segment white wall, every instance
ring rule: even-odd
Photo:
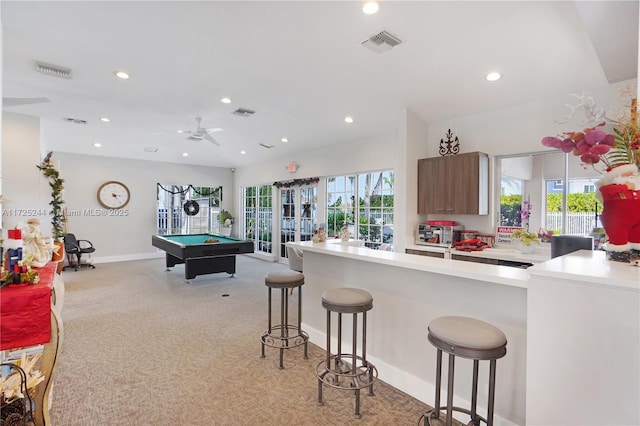
[[[52,158],[64,181],[65,210],[79,212],[77,216],[68,216],[67,229],[79,238],[90,240],[96,248],[95,262],[135,259],[162,255],[151,244],[151,235],[156,234],[156,183],[170,184],[223,187],[223,199],[220,206],[234,212],[233,176],[230,169],[198,166],[186,166],[168,163],[132,160],[54,152]],[[41,144],[40,123],[39,118],[11,113],[4,113],[2,133],[2,168],[4,193],[3,216],[5,230],[23,222],[34,214],[25,210],[43,211],[37,215],[41,220],[41,231],[51,236],[50,217],[50,189],[48,183],[36,166],[41,163]],[[128,214],[124,216],[109,216],[109,211],[101,207],[97,200],[97,191],[100,185],[108,180],[117,180],[126,184],[131,192],[131,200],[125,208]],[[94,216],[83,212],[96,209],[108,216]]]
[[[3,113],[2,140],[2,175],[3,201],[2,205],[4,230],[24,224],[29,217],[39,217],[42,223],[41,230],[47,235],[51,235],[50,218],[48,214],[50,210],[49,204],[51,191],[47,181],[36,166],[41,163],[40,150],[40,120],[36,117],[10,113]]]
[[[393,134],[375,136],[369,139],[356,140],[297,155],[293,157],[284,157],[274,161],[261,163],[236,169],[234,180],[234,192],[236,196],[235,211],[241,211],[241,191],[243,187],[268,184],[278,181],[284,181],[316,177],[322,178],[353,173],[383,170],[395,170],[396,206],[395,215],[404,219],[405,213],[404,207],[406,200],[403,195],[404,190],[398,188],[405,186],[406,179],[403,175],[405,167],[401,167],[400,160],[405,144],[398,141],[398,135]],[[318,185],[318,202],[324,204],[326,197],[324,183],[322,179]],[[287,164],[294,161],[300,165],[296,173],[289,173],[286,168]],[[326,222],[322,207],[318,213],[318,222]],[[277,191],[274,195],[274,206],[278,206],[279,198]],[[395,227],[394,232],[399,228]]]
[[[68,229],[79,238],[91,240],[96,248],[96,261],[111,261],[147,257],[156,253],[156,249],[151,245],[151,236],[156,234],[156,183],[167,184],[223,187],[223,200],[220,207],[231,209],[234,203],[234,194],[232,190],[232,174],[229,169],[197,166],[186,166],[169,163],[122,159],[55,152],[53,156],[60,164],[59,171],[65,182],[64,196],[66,210],[79,211],[97,209],[108,215],[109,211],[101,207],[97,200],[97,190],[102,183],[112,180],[123,182],[130,189],[131,201],[123,208],[129,213],[125,216],[98,216],[82,215],[68,217]]]

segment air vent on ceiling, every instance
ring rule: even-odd
[[[238,115],[244,117],[249,117],[256,113],[255,112],[255,111],[249,109],[243,108],[238,108],[237,110],[233,111],[233,114]]]
[[[72,73],[70,68],[63,67],[61,66],[49,64],[42,62],[36,61],[35,64],[36,70],[41,73],[52,76],[65,79],[72,79]]]
[[[400,39],[386,31],[382,31],[361,42],[361,45],[377,53],[381,53],[385,52],[402,43]]]
[[[270,149],[274,147],[274,145],[267,144],[263,143],[260,143],[259,145],[265,148]]]
[[[86,125],[87,123],[87,121],[86,120],[70,118],[64,118],[65,121],[76,124],[81,124]]]

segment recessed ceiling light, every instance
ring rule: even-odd
[[[365,14],[369,15],[377,13],[379,10],[379,3],[376,1],[366,1],[363,5],[362,10]]]
[[[500,79],[501,77],[500,73],[496,72],[491,72],[487,74],[486,79],[489,81],[496,81]]]
[[[110,122],[110,119],[106,117],[101,117],[100,120],[104,122]]]
[[[282,137],[281,142],[286,143],[288,143],[289,140],[287,138],[283,138]]]
[[[354,119],[352,118],[354,117],[349,116],[345,117],[344,121],[347,123],[353,123]]]
[[[182,130],[177,130],[177,133],[184,133],[184,131]]]
[[[184,157],[186,157],[190,155],[186,152],[183,152],[182,155]]]
[[[221,102],[227,104],[229,104],[233,101],[228,97],[224,97],[220,99]]]
[[[97,142],[93,144],[94,147],[99,148],[102,146],[101,143]]]
[[[239,152],[243,155],[246,154],[246,151],[243,150]]]
[[[117,77],[121,79],[128,79],[130,78],[129,74],[124,71],[115,71],[114,73],[116,76]]]

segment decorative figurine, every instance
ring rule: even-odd
[[[343,243],[344,242],[348,242],[350,238],[350,234],[348,226],[346,221],[345,221],[341,229],[340,233],[340,237]]]
[[[51,237],[46,236],[39,230],[40,220],[37,218],[31,218],[27,220],[27,225],[22,230],[22,238],[24,255],[32,255],[32,266],[41,267],[47,264],[52,259],[53,243]]]

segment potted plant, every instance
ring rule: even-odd
[[[532,253],[535,249],[536,245],[539,245],[541,242],[536,233],[530,232],[524,229],[518,229],[513,232],[510,237],[511,240],[514,241],[518,249],[523,253]]]
[[[220,229],[221,235],[225,236],[229,236],[231,234],[231,230],[234,220],[234,216],[228,211],[223,209],[219,212],[218,218],[220,225]]]

